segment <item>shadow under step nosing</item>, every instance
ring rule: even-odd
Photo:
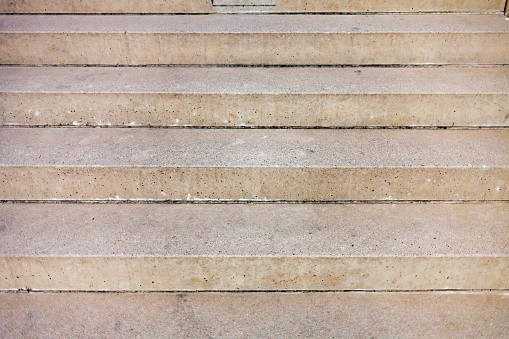
[[[135,13],[220,13],[225,12],[232,13],[241,12],[288,13],[306,13],[327,12],[331,13],[414,12],[503,12],[506,0],[484,1],[473,0],[459,1],[435,1],[425,2],[418,0],[394,0],[389,2],[381,0],[351,0],[338,2],[334,0],[297,1],[279,0],[253,0],[249,1],[237,0],[204,0],[182,1],[149,0],[142,2],[135,2],[128,0],[119,0],[112,2],[107,2],[99,0],[89,0],[85,3],[79,0],[69,0],[64,2],[56,0],[32,0],[28,1],[6,1],[0,2],[0,13],[29,13],[33,14],[64,13],[76,14],[83,13],[91,14],[98,13],[114,13],[118,14]]]
[[[324,130],[134,129],[18,128],[2,128],[0,132],[0,200],[184,201],[382,201],[449,200],[454,201],[477,200],[493,200],[504,201],[509,199],[508,175],[509,171],[509,130]]]
[[[395,290],[508,289],[509,260],[507,247],[509,210],[506,204],[479,204],[332,205],[310,204],[282,205],[165,205],[1,204],[0,209],[3,216],[0,226],[0,289],[107,291],[140,291],[327,290]]]
[[[205,15],[162,16],[152,15],[135,16],[107,15],[68,16],[64,15],[43,16],[7,15],[0,16],[0,58],[2,64],[31,65],[246,65],[368,65],[509,64],[509,46],[503,43],[509,37],[509,24],[504,15],[380,15],[374,16],[352,15]]]
[[[68,67],[63,68],[43,67],[0,67],[0,124],[6,126],[132,126],[267,127],[411,127],[433,126],[476,127],[480,126],[509,127],[509,68],[259,68],[146,67],[142,68]]]

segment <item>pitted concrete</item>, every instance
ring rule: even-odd
[[[176,16],[150,15],[90,15],[84,16],[62,15],[1,15],[0,20],[0,32],[7,33],[122,33],[210,34],[219,33],[242,34],[305,34],[337,34],[346,33],[350,34],[371,33],[436,33],[440,34],[453,33],[509,33],[509,25],[505,23],[503,15],[463,15],[459,14],[441,15],[431,15],[378,15],[374,16],[360,15],[337,16],[329,15],[241,15],[237,16],[223,15],[204,16],[200,15]]]
[[[389,94],[509,94],[509,67],[487,67],[479,68],[457,67],[432,68],[428,67],[402,68],[385,68],[369,67],[347,68],[317,67],[261,68],[204,67],[65,67],[0,67],[0,93],[71,93],[75,92],[96,94],[113,93],[139,93],[216,94]]]
[[[485,292],[443,293],[431,292],[409,293],[354,293],[152,293],[122,294],[56,293],[0,294],[0,334],[5,337],[91,337],[102,336],[110,338],[142,337],[151,338],[184,337],[232,338],[247,337],[251,338],[282,337],[302,338],[317,337],[420,337],[424,338],[443,337],[479,337],[502,338],[509,332],[508,322],[509,302],[507,294],[502,292]]]
[[[412,290],[438,289],[506,289],[509,269],[507,221],[509,209],[507,204],[474,204],[320,205],[63,205],[3,204],[1,209],[3,217],[0,226],[0,289],[115,291],[143,291],[318,290]]]
[[[61,68],[39,67],[2,67],[0,71],[0,125],[74,126],[213,126],[236,127],[242,126],[311,127],[410,126],[509,126],[509,68],[253,68],[177,67],[119,68],[69,67]]]
[[[5,203],[0,205],[0,256],[37,256],[41,257],[82,256],[258,256],[379,257],[458,257],[467,256],[492,257],[507,256],[509,252],[509,203],[471,204],[223,204],[37,204]]]
[[[131,255],[127,256],[7,257],[0,257],[0,290],[16,290],[20,289],[72,291],[237,291],[350,290],[433,290],[508,289],[509,257],[423,257],[314,257],[292,256],[278,257],[256,256],[183,256],[143,257]]]
[[[509,64],[509,46],[498,42],[506,40],[509,33],[509,25],[502,15],[390,15],[368,16],[358,15],[344,16],[254,15],[236,16],[218,15],[150,16],[29,16],[5,15],[0,18],[0,56],[2,64],[49,65],[139,65],[170,64],[203,65],[371,65],[388,64],[392,65],[453,64]]]
[[[501,337],[507,332],[507,293],[385,293],[379,291],[426,290],[508,290],[509,265],[507,222],[509,143],[507,130],[447,131],[140,130],[134,129],[0,129],[0,200],[24,200],[204,202],[298,201],[302,202],[484,200],[483,204],[380,204],[266,205],[4,204],[0,206],[0,286],[1,290],[56,291],[328,291],[372,290],[378,293],[265,294],[196,294],[0,293],[0,336],[145,336],[150,337],[193,336],[197,337],[282,336],[302,337],[335,335],[397,337],[419,334],[425,337],[478,336]],[[233,70],[180,70],[170,79],[166,69],[132,70],[60,70],[11,68],[1,80],[7,86],[1,96],[2,124],[122,126],[313,126],[340,127],[369,126],[507,126],[507,77],[502,68],[476,70],[310,70]],[[508,27],[502,15],[250,16],[4,16],[0,18],[0,64],[108,65],[197,64],[262,65],[331,65],[508,64]],[[0,11],[85,12],[263,11],[256,8],[206,7],[200,1],[174,2],[164,7],[159,1],[100,3],[42,3],[34,2],[0,3]],[[271,11],[501,11],[500,1],[420,4],[376,1],[351,3],[277,1]],[[216,87],[204,82],[206,72],[218,79]],[[294,87],[293,72],[307,78]],[[27,73],[42,77],[27,82]],[[315,105],[323,110],[308,114]]]
[[[444,130],[204,130],[154,129],[12,129],[1,129],[0,172],[1,176],[0,197],[5,200],[74,200],[237,201],[281,201],[422,200],[509,200],[509,190],[507,186],[508,160],[508,134],[506,130],[478,130],[466,131]]]
[[[478,169],[507,168],[509,161],[509,131],[504,129],[490,130],[381,130],[256,129],[129,129],[107,128],[100,129],[78,128],[0,128],[0,166],[53,166],[57,167],[74,166],[148,167],[152,168],[169,167],[179,167],[296,168],[306,167],[321,168],[354,168],[365,167],[388,168],[392,167],[413,168],[452,168]]]

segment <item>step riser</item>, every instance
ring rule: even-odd
[[[509,188],[507,184],[508,168],[308,168],[254,168],[194,167],[185,168],[123,167],[4,167],[0,168],[0,200],[129,200],[184,201],[246,200],[251,201],[331,201],[360,200],[364,201],[397,200],[411,201],[416,200],[491,200],[496,201],[509,200]]]
[[[137,33],[82,33],[78,34],[64,33],[1,33],[0,38],[1,64],[36,65],[200,65],[206,64],[213,65],[380,65],[465,64],[509,64],[509,46],[499,42],[507,40],[507,33],[361,33],[354,34],[344,33],[304,33],[300,34],[290,33],[242,33],[236,34],[214,33],[207,34]]]
[[[238,290],[413,290],[440,289],[508,289],[509,258],[501,257],[477,258],[473,257],[465,258],[390,258],[384,257],[362,258],[286,258],[198,257],[158,258],[110,258],[104,257],[82,258],[59,258],[37,257],[13,258],[0,258],[0,289],[67,290],[102,291],[148,290],[155,291],[168,291],[215,290],[219,291]]]
[[[326,0],[314,1],[292,0],[252,1],[252,3],[274,5],[276,6],[213,6],[211,0],[175,1],[154,0],[139,2],[135,2],[128,0],[112,1],[89,0],[85,2],[77,0],[59,1],[54,0],[50,1],[33,0],[29,1],[4,1],[0,3],[0,13],[205,13],[234,12],[271,12],[275,13],[294,12],[304,13],[309,12],[424,12],[428,11],[437,12],[463,12],[467,11],[474,12],[503,12],[505,0],[487,1],[470,0],[460,1],[422,1],[414,0],[410,1],[400,0],[387,1],[379,0],[356,0],[340,1]],[[242,4],[242,1],[216,1],[215,4]]]
[[[39,126],[168,126],[213,126],[236,127],[242,126],[255,127],[263,126],[276,127],[358,127],[381,126],[450,126],[461,127],[490,126],[509,126],[509,94],[503,94],[348,94],[186,94],[134,93],[0,93],[0,125]]]

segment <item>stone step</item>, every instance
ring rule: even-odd
[[[26,1],[0,1],[0,13],[40,13],[44,14],[53,13],[158,13],[219,13],[256,12],[279,13],[322,13],[397,12],[470,12],[503,13],[506,0],[498,0],[480,1],[476,0],[452,1],[443,0],[433,1],[411,0],[349,0],[345,1],[317,0],[311,2],[300,0],[199,0],[185,1],[173,1],[157,0],[139,1],[121,0],[111,1],[89,0],[85,2],[81,0],[30,0]]]
[[[6,293],[0,294],[0,317],[4,325],[0,329],[1,336],[10,338],[23,337],[35,338],[40,337],[173,338],[316,338],[366,337],[373,338],[457,338],[504,338],[509,332],[509,295],[505,292],[474,292],[452,293],[436,292],[394,293],[338,292],[333,293],[124,293],[120,294],[106,293]]]
[[[419,204],[33,204],[5,203],[0,206],[0,290],[7,290],[154,291],[345,290],[509,289],[509,203]]]
[[[509,64],[509,44],[501,43],[509,39],[509,22],[504,15],[448,15],[187,15],[0,15],[0,59],[2,64],[44,65],[161,65],[173,64],[252,65],[379,65],[466,64]]]
[[[433,200],[462,201],[481,200],[504,201],[509,199],[508,175],[509,171],[509,129],[479,130],[327,129],[152,129],[101,128],[0,128],[0,200],[71,200],[112,201],[116,200],[187,201],[322,201]]]
[[[288,68],[180,67],[59,67],[0,67],[0,125],[54,126],[59,125],[114,126],[200,126],[339,127],[394,126],[448,126],[463,127],[486,126],[509,126],[509,67],[479,68],[370,68],[313,68],[292,67]]]

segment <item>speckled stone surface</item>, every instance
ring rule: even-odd
[[[0,93],[89,93],[93,94],[110,93],[140,93],[144,94],[157,93],[196,94],[477,94],[509,94],[509,67],[484,67],[480,68],[460,67],[450,67],[434,68],[426,67],[404,68],[388,68],[366,67],[351,68],[315,67],[298,67],[282,68],[278,67],[256,68],[210,67],[130,67],[126,68],[114,67],[25,67],[5,66],[0,68]]]
[[[296,126],[315,127],[397,126],[509,126],[509,68],[300,68],[257,68],[173,67],[115,68],[75,67],[56,68],[46,67],[0,67],[0,125],[162,126]]]
[[[261,338],[276,337],[309,338],[367,337],[442,338],[460,337],[465,338],[504,338],[509,331],[509,297],[506,292],[462,293],[442,293],[432,292],[410,293],[355,293],[238,293],[120,294],[58,293],[0,294],[0,334],[4,337],[22,337],[29,338],[50,337],[164,338],[172,337],[215,338]]]
[[[374,16],[358,15],[341,16],[325,15],[240,15],[236,16],[220,15],[204,16],[200,15],[178,16],[148,15],[131,15],[127,16],[111,15],[90,15],[84,16],[62,15],[1,15],[0,20],[0,31],[4,33],[148,33],[168,33],[173,34],[184,33],[207,34],[220,33],[254,33],[258,34],[269,33],[288,33],[292,34],[305,33],[417,33],[509,33],[509,24],[505,23],[503,15],[464,15],[458,14],[442,15],[431,15],[378,15]]]
[[[193,201],[232,200],[273,201],[277,200],[298,201],[384,200],[507,200],[509,196],[507,183],[509,148],[509,133],[505,130],[229,130],[135,129],[97,129],[55,128],[35,129],[5,128],[0,130],[0,173],[1,177],[0,198],[6,200],[182,200]]]
[[[341,336],[362,337],[482,337],[501,337],[509,332],[509,231],[509,130],[230,130],[49,128],[45,129],[1,128],[0,133],[0,200],[102,201],[109,204],[0,204],[0,337],[136,337],[283,337]],[[56,5],[54,1],[0,2],[0,11],[169,13],[173,12],[442,11],[498,11],[498,15],[336,15],[74,16],[0,15],[0,63],[6,65],[426,65],[447,64],[491,65],[478,69],[229,69],[207,68],[90,69],[0,68],[0,125],[184,126],[508,126],[508,71],[509,57],[509,23],[501,14],[501,0],[482,2],[428,1],[424,4],[374,1],[352,2],[265,0],[266,8],[219,6],[197,1],[106,3],[66,1]],[[280,201],[305,202],[309,204],[199,204],[195,203]],[[312,204],[308,202],[375,202],[414,201],[410,204]],[[189,202],[185,204],[114,204],[127,201]],[[264,293],[300,291],[354,291],[349,293]],[[210,291],[231,293],[163,293],[171,291]],[[156,293],[83,293],[99,291],[160,292]],[[430,290],[450,290],[446,293],[422,292]],[[14,290],[46,292],[23,294]],[[483,201],[453,204],[445,202]]]
[[[60,1],[54,0],[31,0],[27,1],[0,1],[0,13],[200,13],[233,12],[358,12],[443,12],[503,12],[505,0],[478,1],[474,0],[455,1],[439,0],[432,1],[408,0],[394,0],[390,1],[378,0],[351,0],[338,2],[334,0],[317,0],[313,1],[297,0],[255,0],[251,1],[241,0],[220,0],[221,4],[261,4],[270,5],[275,4],[275,6],[213,6],[212,3],[217,4],[219,1],[215,2],[208,0],[195,0],[191,1],[183,0],[166,1],[162,0],[149,0],[141,2],[135,2],[127,0],[108,1],[92,0],[85,1],[73,0]]]
[[[508,232],[509,204],[422,204],[272,205],[124,205],[2,204],[0,208],[0,289],[120,291],[125,290],[177,291],[183,290],[393,290],[456,289],[502,289],[508,287],[509,265]]]
[[[0,18],[0,57],[3,64],[54,65],[68,64],[129,65],[174,64],[290,65],[451,64],[509,64],[509,46],[498,42],[506,40],[509,33],[509,23],[503,15],[450,15],[383,15],[373,16],[357,15],[335,16],[259,15],[155,16],[151,15],[109,16],[31,16],[5,15]]]
[[[435,290],[508,289],[509,257],[315,257],[293,256],[278,257],[258,256],[195,256],[165,257],[111,256],[107,257],[89,256],[68,256],[64,257],[0,257],[0,290],[15,290],[19,289],[69,291],[252,291],[335,290]]]
[[[4,203],[0,205],[0,255],[7,256],[198,256],[345,256],[353,257],[374,256],[505,256],[509,254],[509,203],[470,204],[308,204],[38,204]]]
[[[350,168],[367,167],[393,167],[426,168],[433,167],[456,168],[506,168],[509,164],[509,131],[504,129],[490,130],[313,130],[269,129],[136,129],[99,128],[0,128],[0,166],[85,166],[200,167],[299,167],[327,168],[344,167]]]

